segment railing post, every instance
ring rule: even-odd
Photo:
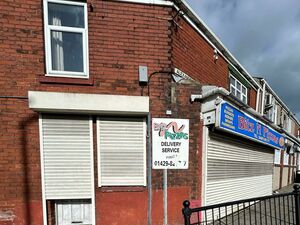
[[[186,225],[190,225],[190,217],[192,212],[190,208],[189,209],[190,203],[188,200],[185,200],[183,203],[184,209],[183,207],[182,211],[184,218],[184,224]]]
[[[295,184],[294,187],[295,204],[295,211],[296,221],[296,225],[300,225],[300,186],[297,184]]]

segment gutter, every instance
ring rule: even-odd
[[[198,101],[202,101],[206,99],[215,95],[221,95],[238,105],[241,108],[248,113],[261,121],[262,121],[278,132],[283,133],[284,133],[289,140],[300,145],[300,140],[299,140],[294,136],[277,126],[265,119],[261,114],[257,112],[253,109],[241,102],[238,102],[237,100],[229,91],[222,87],[216,87],[207,91],[200,95],[191,95],[191,99],[190,97],[191,102]]]
[[[293,116],[293,118],[296,122],[298,125],[299,126],[300,126],[300,122],[298,120],[294,115],[293,112],[291,112],[287,106],[281,99],[273,90],[270,86],[265,79],[261,78],[262,81],[264,86],[268,87],[267,88],[271,93],[285,109],[292,118]]]
[[[176,10],[184,12],[183,16],[198,32],[211,46],[217,50],[218,54],[219,54],[234,68],[244,76],[246,80],[248,80],[252,87],[256,90],[260,88],[260,86],[254,79],[250,74],[238,61],[230,52],[218,38],[201,19],[186,2],[185,0],[173,0],[174,4],[174,7]]]

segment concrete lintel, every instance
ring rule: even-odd
[[[93,114],[128,115],[147,115],[149,112],[149,96],[137,96],[115,95],[91,94],[72,93],[54,92],[30,91],[28,92],[29,102],[29,108],[36,112],[63,113],[76,113]]]

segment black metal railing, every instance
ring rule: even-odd
[[[300,185],[294,185],[294,191],[290,193],[277,194],[261,197],[229,202],[213,205],[196,208],[190,208],[190,202],[185,200],[183,204],[185,206],[182,210],[184,217],[184,224],[187,225],[295,225],[300,225]]]

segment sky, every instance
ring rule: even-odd
[[[272,88],[296,116],[300,120],[300,0],[186,0],[191,7],[217,36],[235,57],[251,75],[265,78]]]

